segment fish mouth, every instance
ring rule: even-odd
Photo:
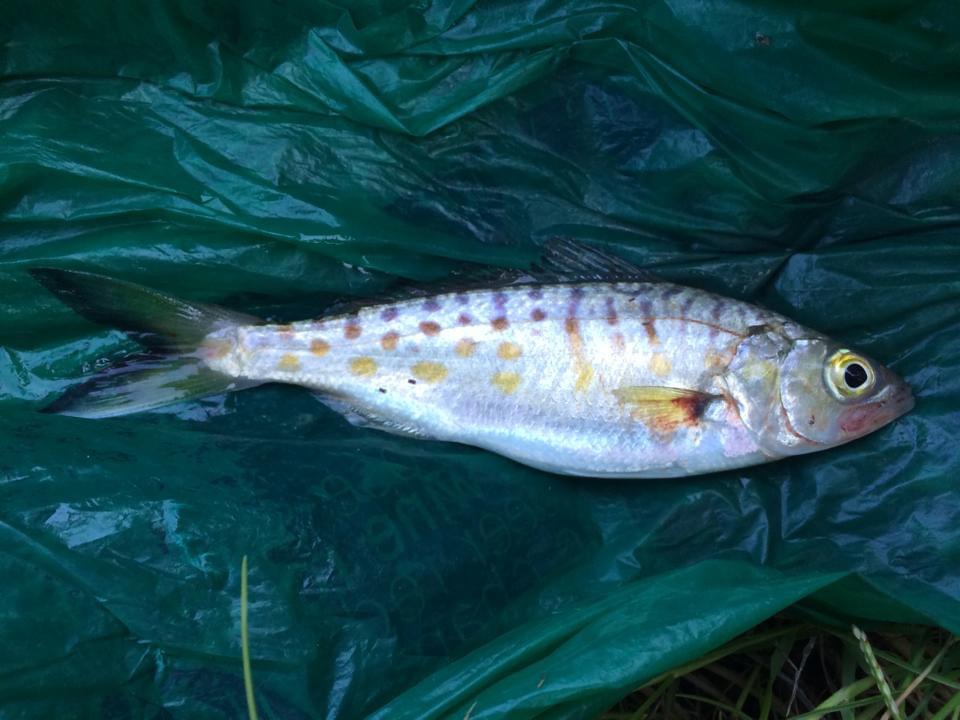
[[[902,380],[890,386],[873,401],[847,409],[840,415],[839,424],[840,429],[848,440],[864,436],[890,423],[913,409],[915,405],[915,400],[909,386]]]

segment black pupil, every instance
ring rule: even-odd
[[[844,375],[844,380],[847,386],[854,389],[858,388],[864,384],[868,378],[866,370],[860,364],[852,363],[845,368]]]

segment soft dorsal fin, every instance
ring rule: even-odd
[[[588,246],[567,238],[555,237],[545,243],[540,249],[539,256],[527,269],[469,265],[455,269],[446,279],[421,285],[410,282],[402,282],[389,290],[375,295],[338,302],[326,309],[324,316],[346,315],[354,313],[365,307],[431,297],[448,293],[501,288],[518,285],[604,281],[665,282],[662,278],[622,258],[595,247]]]
[[[538,282],[609,281],[663,282],[663,280],[647,270],[604,250],[576,242],[570,239],[557,237],[544,244],[541,259],[534,266],[530,273]]]
[[[652,430],[659,433],[670,433],[681,427],[697,425],[708,405],[719,398],[718,396],[687,389],[658,386],[626,386],[612,391],[620,403],[629,408],[631,418],[644,424]]]

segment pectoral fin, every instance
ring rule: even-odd
[[[625,386],[612,391],[621,404],[628,408],[632,419],[643,423],[656,433],[669,434],[684,426],[694,426],[699,422],[709,404],[720,397],[688,389],[658,386]]]

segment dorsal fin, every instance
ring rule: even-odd
[[[584,245],[568,238],[554,237],[540,248],[539,258],[527,269],[469,265],[458,268],[443,280],[422,284],[404,282],[387,291],[375,295],[338,302],[325,311],[324,316],[348,315],[370,306],[395,303],[413,299],[424,298],[450,293],[502,288],[511,286],[584,282],[664,282],[662,279],[622,258],[595,247]]]
[[[623,258],[598,248],[579,243],[568,238],[556,237],[544,244],[540,261],[535,264],[530,274],[539,282],[615,281],[664,282],[661,278]]]

